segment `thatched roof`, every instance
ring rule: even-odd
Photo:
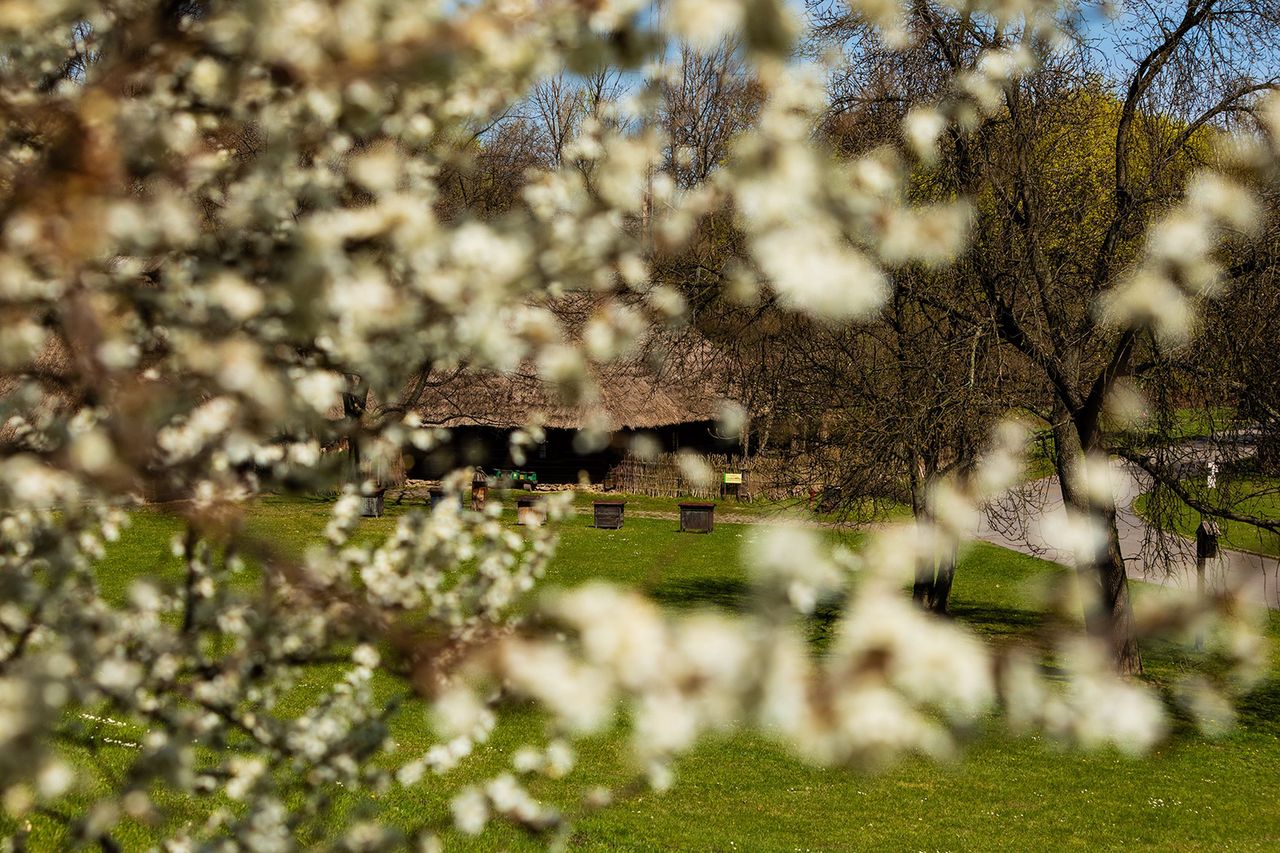
[[[695,381],[638,360],[597,368],[594,375],[600,398],[580,405],[568,405],[557,399],[532,368],[505,374],[461,370],[454,378],[425,390],[415,408],[425,423],[448,427],[481,426],[516,428],[533,422],[549,428],[580,428],[591,424],[609,429],[649,429],[681,423],[715,419],[721,397],[709,382]]]
[[[65,343],[57,336],[50,336],[40,354],[26,374],[41,379],[42,391],[33,409],[24,409],[20,414],[26,419],[33,420],[45,415],[57,413],[69,408],[73,395],[65,383],[74,382],[71,355]],[[0,371],[0,401],[6,401],[23,381],[21,375]],[[0,414],[0,444],[12,441],[16,434],[13,426],[5,415]]]
[[[426,423],[448,427],[475,426],[514,428],[533,423],[552,428],[651,429],[670,425],[715,419],[725,395],[721,388],[710,344],[687,328],[672,330],[655,321],[630,357],[591,368],[598,397],[582,404],[566,404],[540,377],[534,365],[528,362],[512,373],[463,370],[427,384],[414,408]],[[578,291],[561,295],[546,305],[556,316],[568,341],[581,341],[584,327],[592,316],[620,299],[618,295]],[[638,297],[630,304],[643,312]]]
[[[591,367],[598,397],[579,404],[567,404],[544,382],[531,362],[508,374],[462,368],[432,375],[410,382],[393,408],[407,407],[417,412],[426,424],[447,427],[484,426],[509,429],[535,424],[551,428],[651,429],[682,423],[715,419],[725,394],[713,365],[710,345],[687,329],[672,333],[655,324],[636,353],[621,361]],[[68,347],[58,338],[52,336],[29,374],[41,379],[43,394],[35,409],[23,412],[27,417],[64,409],[72,403],[76,379]],[[553,307],[569,340],[579,338],[585,321],[607,298],[597,294],[575,294],[557,299]],[[12,392],[19,382],[17,376],[0,372],[0,400]],[[13,439],[13,431],[0,417],[0,441]],[[344,417],[340,404],[328,413],[330,420]]]

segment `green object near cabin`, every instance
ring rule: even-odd
[[[523,483],[536,484],[538,481],[537,473],[531,471],[509,470],[499,469],[495,471],[495,478],[500,481],[509,481],[513,483]]]

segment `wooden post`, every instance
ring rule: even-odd
[[[473,475],[471,490],[471,505],[473,511],[479,512],[484,510],[487,499],[488,484],[486,475],[478,468]]]
[[[1206,592],[1206,566],[1207,560],[1215,558],[1218,553],[1218,541],[1220,534],[1219,528],[1215,521],[1202,519],[1196,530],[1196,550],[1197,596],[1202,603]],[[1203,649],[1203,636],[1198,633],[1194,644],[1197,651]]]
[[[743,475],[741,472],[723,473],[721,488],[721,497],[726,498],[731,497],[736,500],[740,498],[741,486],[743,482]]]

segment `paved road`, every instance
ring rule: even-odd
[[[1150,481],[1146,474],[1123,462],[1113,461],[1119,540],[1129,577],[1184,588],[1195,588],[1194,544],[1179,536],[1154,529],[1132,510],[1135,499],[1150,488]],[[977,535],[980,540],[1064,564],[1071,564],[1070,557],[1047,543],[1043,528],[1066,520],[1056,476],[1026,483],[1019,498],[1024,501],[1023,521],[1012,521],[1013,512],[1001,512],[1011,505],[998,506],[994,517],[984,517]],[[1219,557],[1209,563],[1205,571],[1211,583],[1222,583],[1227,576],[1246,584],[1249,597],[1274,609],[1280,609],[1280,559],[1220,548]],[[1172,573],[1147,569],[1154,561],[1147,558],[1163,547],[1174,556]]]

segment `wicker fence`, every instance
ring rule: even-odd
[[[762,498],[777,500],[805,496],[825,482],[824,466],[815,460],[806,458],[755,457],[745,464],[741,456],[709,455],[702,457],[715,473],[712,483],[700,485],[689,482],[682,474],[678,454],[664,454],[653,461],[645,461],[632,457],[626,458],[608,472],[604,485],[608,490],[657,497],[688,497],[709,499],[721,496],[724,473],[742,473],[742,482],[738,490],[739,497],[748,500]]]

